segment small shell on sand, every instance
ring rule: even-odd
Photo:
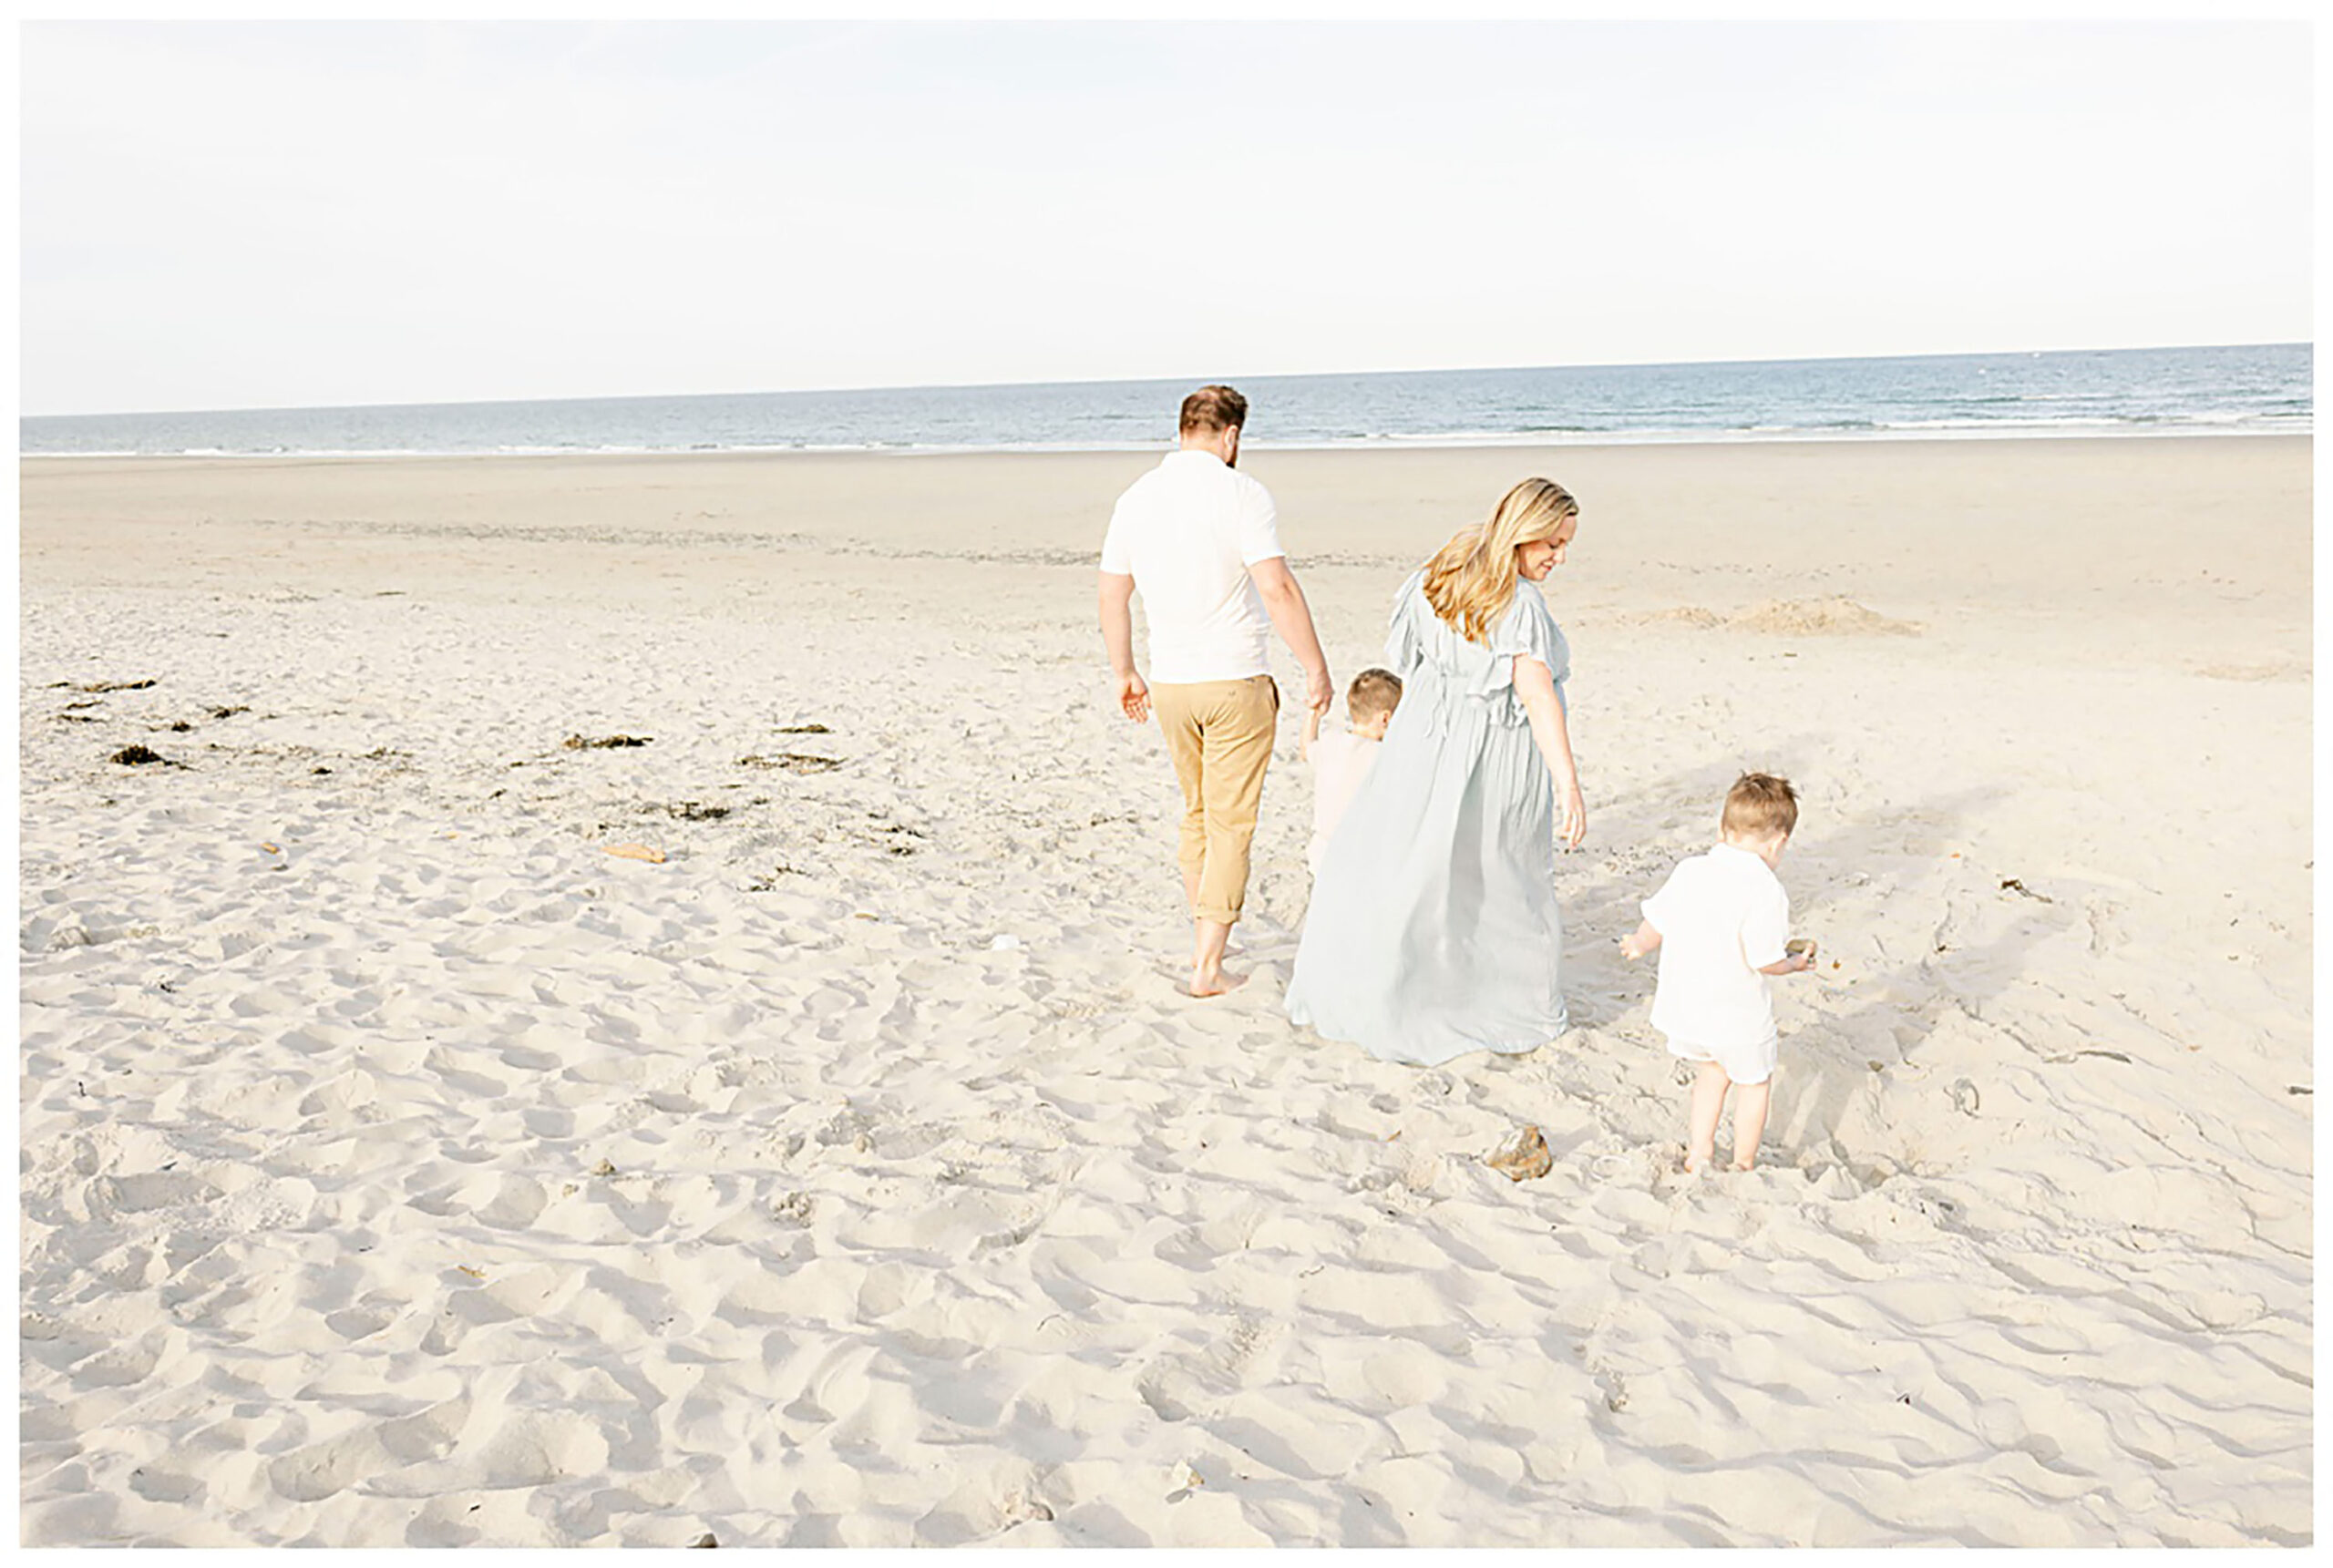
[[[1544,1176],[1553,1167],[1552,1156],[1538,1128],[1532,1124],[1524,1128],[1498,1150],[1485,1158],[1485,1163],[1516,1182]]]

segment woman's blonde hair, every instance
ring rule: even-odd
[[[1516,551],[1525,544],[1552,539],[1578,510],[1578,502],[1562,487],[1546,478],[1531,477],[1506,492],[1487,524],[1462,528],[1436,553],[1424,569],[1423,593],[1439,618],[1471,641],[1483,642],[1512,602],[1519,575]]]

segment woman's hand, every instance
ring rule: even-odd
[[[1547,664],[1527,653],[1514,656],[1511,677],[1516,693],[1524,707],[1536,744],[1557,788],[1560,819],[1558,835],[1567,848],[1577,848],[1585,837],[1586,814],[1569,741],[1566,709]]]

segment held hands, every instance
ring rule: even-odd
[[[1307,700],[1311,712],[1317,716],[1325,716],[1330,710],[1333,700],[1333,687],[1329,670],[1323,665],[1306,671]]]
[[[1138,672],[1129,671],[1117,678],[1119,704],[1128,719],[1138,723],[1146,722],[1150,712],[1150,702],[1146,684]]]

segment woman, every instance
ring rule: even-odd
[[[1290,1019],[1384,1060],[1431,1066],[1474,1050],[1524,1053],[1560,1034],[1567,1025],[1560,982],[1562,938],[1552,879],[1557,817],[1567,846],[1580,844],[1586,824],[1559,686],[1568,672],[1567,648],[1536,587],[1564,559],[1577,526],[1578,503],[1557,484],[1531,477],[1509,490],[1486,525],[1462,530],[1402,587],[1394,606],[1385,657],[1404,685],[1377,761],[1328,845],[1316,883],[1286,1000]]]

